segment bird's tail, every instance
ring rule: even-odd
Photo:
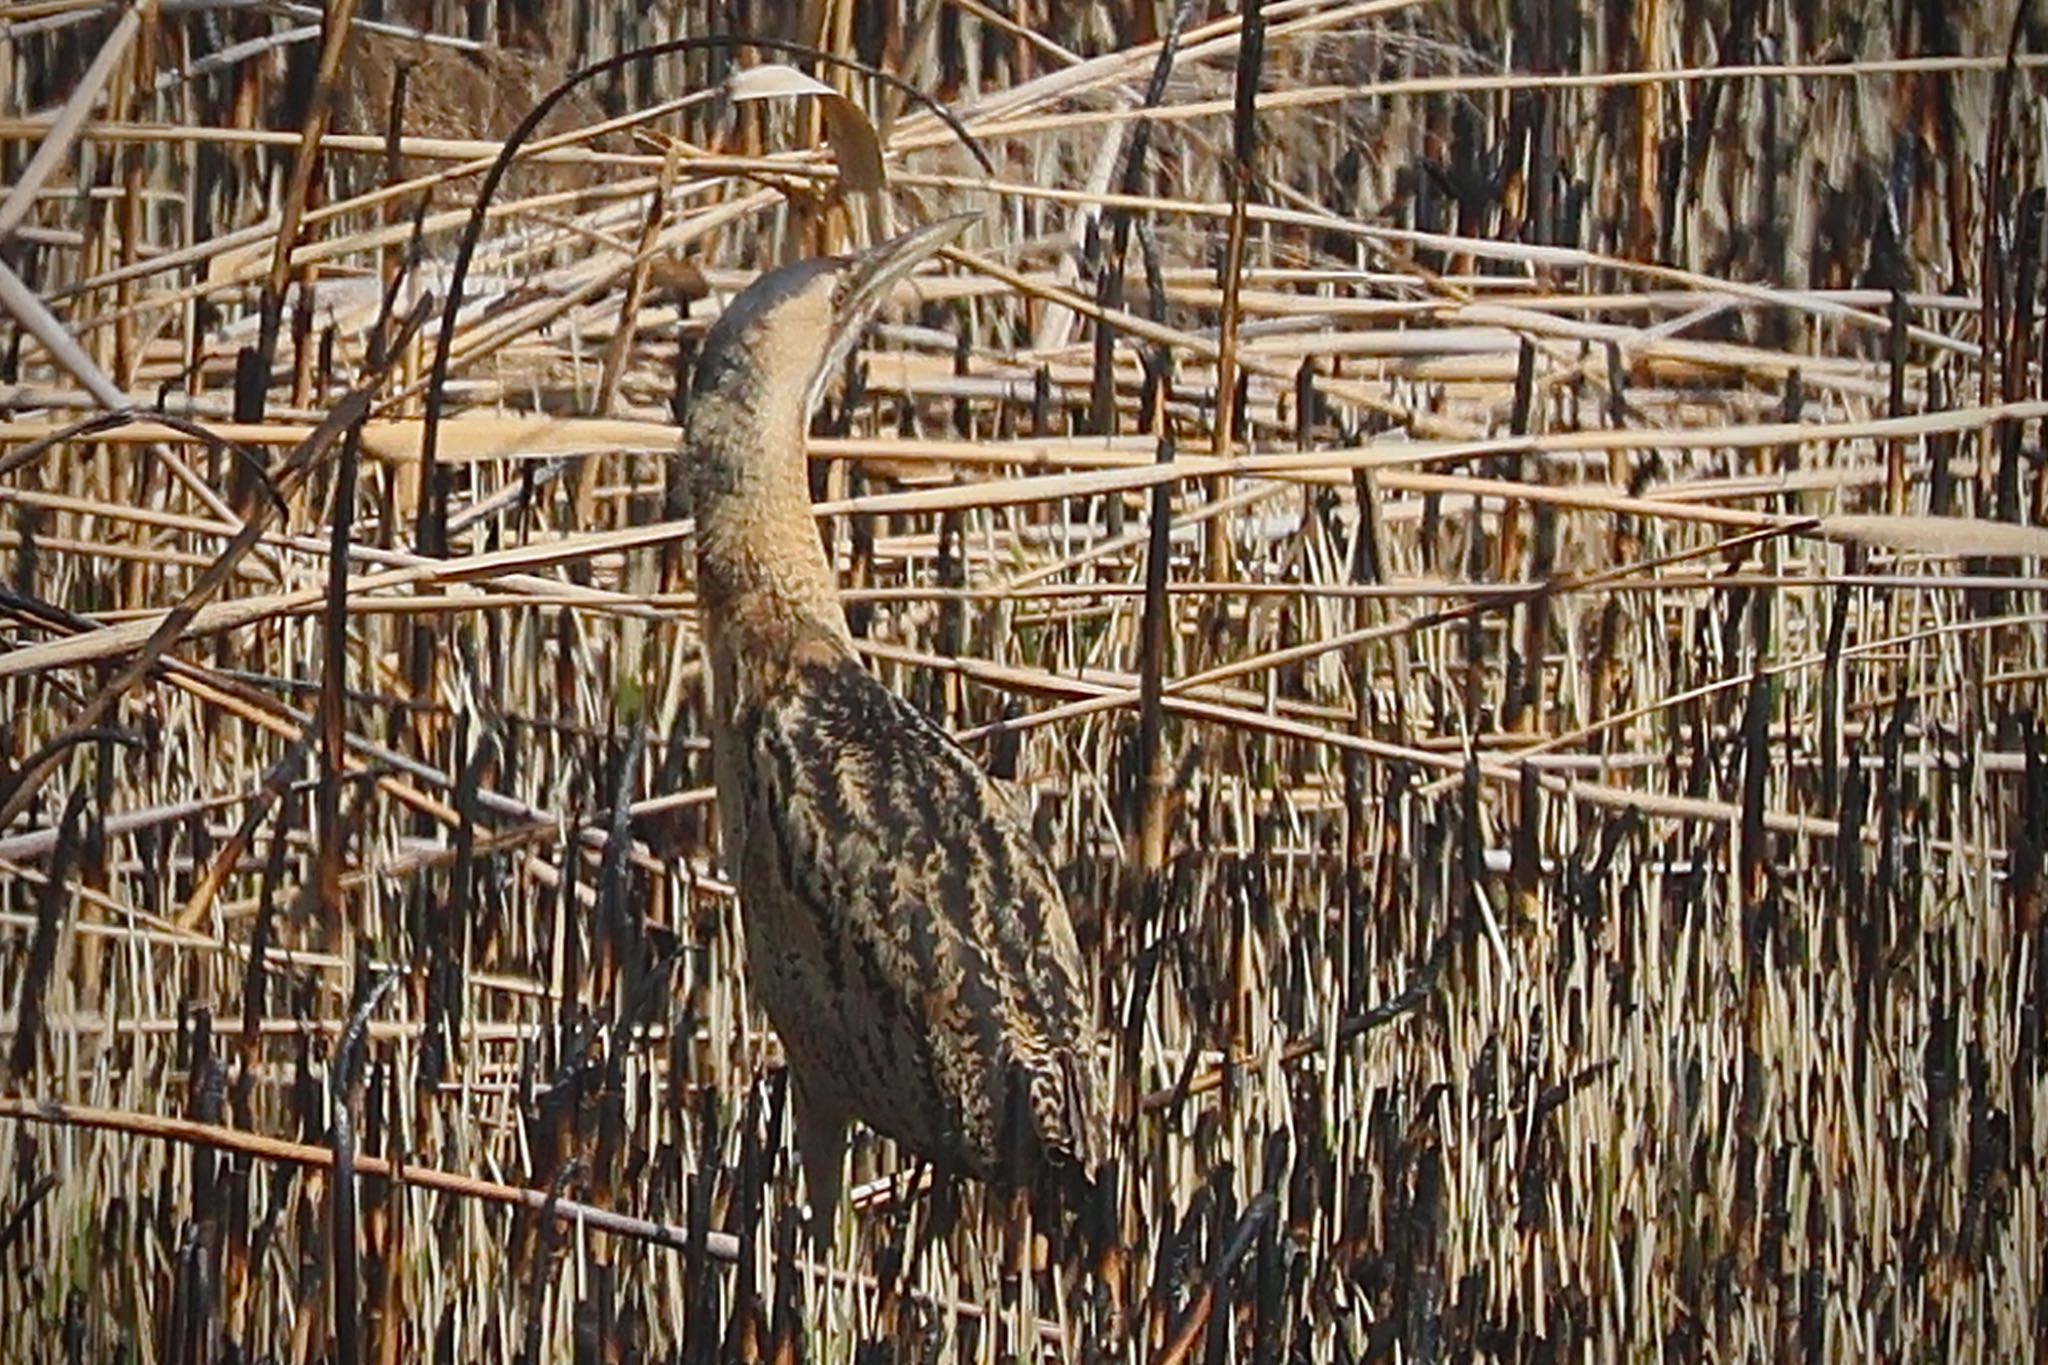
[[[1062,1260],[1093,1264],[1112,1240],[1117,1221],[1115,1164],[1107,1160],[1107,1116],[1100,1090],[1075,1053],[1062,1056],[1042,1058],[1040,1066],[1019,1066],[1012,1070],[1005,1127],[1012,1164],[999,1183],[1031,1191],[1041,1228],[1063,1230],[1059,1241],[1069,1247]]]
[[[1038,1146],[1049,1164],[1067,1169],[1066,1180],[1093,1185],[1109,1152],[1107,1102],[1091,1057],[1071,1047],[1044,1058],[1031,1082],[1035,1089],[1029,1118]]]

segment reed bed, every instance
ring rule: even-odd
[[[1520,7],[1390,0],[1095,6],[988,0],[795,6],[0,2],[0,552],[0,1039],[0,1359],[1144,1360],[2034,1358],[2048,1335],[2044,681],[2048,673],[2041,38],[2024,8],[1754,0]],[[776,1043],[748,1002],[734,899],[715,846],[678,418],[705,322],[759,268],[961,209],[985,215],[965,246],[905,288],[814,422],[814,491],[872,665],[1015,783],[1067,882],[1112,1043],[1117,1183],[1098,1208],[1021,1210],[969,1190],[950,1228],[908,1164],[871,1137],[855,1145],[856,1205],[827,1266],[800,1242]],[[587,64],[690,37],[574,85],[514,148],[527,113]]]

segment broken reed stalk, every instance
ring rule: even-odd
[[[626,1215],[541,1190],[513,1186],[457,1172],[410,1164],[352,1150],[347,1165],[356,1176],[390,1181],[393,1186],[411,1185],[441,1194],[545,1214],[559,1223],[680,1253],[691,1251],[691,1229]],[[311,1170],[332,1171],[338,1166],[335,1146],[296,1142],[183,1118],[82,1105],[0,1096],[0,1118],[30,1123],[112,1132],[284,1163]],[[835,1284],[877,1293],[879,1286],[873,1276],[857,1274],[798,1258],[793,1265]],[[703,1255],[729,1265],[740,1257],[741,1238],[725,1231],[707,1230],[701,1233]],[[968,1320],[980,1320],[986,1311],[979,1303],[914,1294],[910,1296]],[[1040,1334],[1051,1343],[1064,1340],[1058,1323],[1040,1321]],[[386,975],[379,986],[397,979]]]
[[[1173,518],[1172,485],[1163,481],[1153,485],[1149,509],[1142,625],[1136,744],[1133,768],[1134,785],[1139,802],[1136,863],[1141,917],[1135,926],[1141,936],[1149,933],[1159,888],[1156,881],[1166,862],[1170,770],[1165,752],[1162,699],[1169,641],[1166,585],[1169,577]],[[1154,372],[1160,393],[1156,461],[1162,466],[1174,465],[1176,449],[1164,400],[1171,377],[1163,355],[1156,355]],[[1135,940],[1122,946],[1125,953],[1136,948]]]

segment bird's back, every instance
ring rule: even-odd
[[[825,648],[799,661],[729,711],[726,784],[739,799],[735,825],[751,978],[803,1086],[817,1102],[864,1121],[928,1160],[978,1178],[1011,1184],[1045,1157],[1091,1174],[1107,1143],[1091,1012],[1073,931],[1050,869],[1009,803],[968,754],[921,713],[880,684],[844,648]]]

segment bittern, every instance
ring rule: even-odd
[[[792,1084],[792,1111],[815,1235],[830,1244],[850,1121],[859,1119],[944,1173],[1020,1191],[1047,1172],[1089,1183],[1107,1142],[1093,1018],[1081,955],[1054,875],[1010,800],[950,735],[869,673],[858,656],[811,506],[804,440],[812,406],[895,286],[971,221],[957,216],[905,233],[859,255],[802,260],[767,272],[732,299],[703,340],[685,426],[685,452],[694,465],[699,614],[707,646],[712,746],[724,855],[738,889],[750,986],[782,1041]]]

